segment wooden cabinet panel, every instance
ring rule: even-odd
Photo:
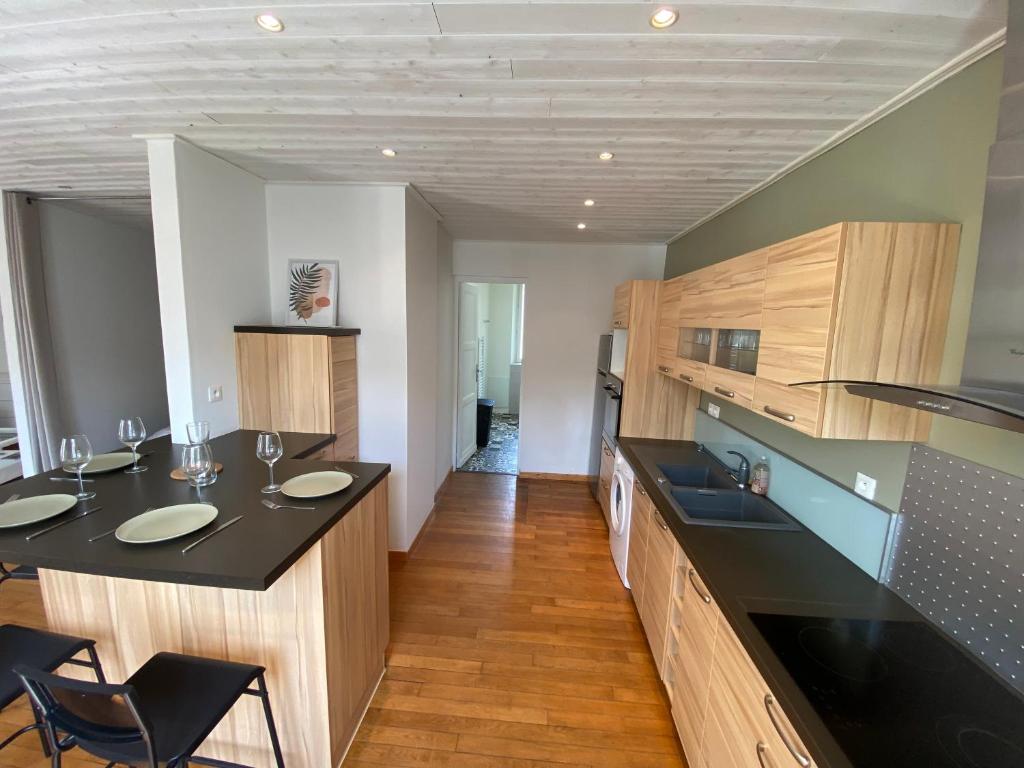
[[[822,411],[826,390],[821,387],[791,387],[757,375],[752,408],[755,412],[813,437],[820,436]]]
[[[649,528],[643,602],[641,617],[659,674],[664,676],[665,653],[676,551],[679,547],[672,533],[656,508],[652,506],[652,523]]]
[[[758,751],[764,752],[759,759],[766,765],[784,766],[813,765],[809,754],[797,736],[788,720],[726,620],[722,617],[719,622],[712,672],[709,708],[725,736],[724,748],[736,765],[760,768]]]
[[[672,711],[687,758],[692,764],[700,753],[709,693],[712,661],[720,612],[692,564],[676,569],[676,594],[682,594],[676,658],[671,660],[674,664],[674,691],[672,697]]]
[[[736,762],[733,753],[733,746],[729,742],[716,716],[714,711],[708,710],[702,740],[701,764],[707,768],[752,768],[762,768],[755,763],[745,762]],[[763,768],[774,768],[776,767],[766,764]]]
[[[840,223],[773,246],[769,250],[765,287],[763,321],[757,374],[783,384],[819,380],[827,375],[829,347],[839,285],[838,278],[845,227]]]
[[[336,441],[334,445],[334,459],[338,461],[354,461],[358,456],[358,410],[357,369],[354,337],[336,337],[331,339],[331,354],[332,358],[331,379],[333,407],[333,430],[336,435]]]
[[[613,314],[612,323],[613,327],[619,329],[625,329],[629,327],[630,304],[632,285],[632,281],[628,281],[616,287],[614,294]]]
[[[684,284],[688,281],[688,276],[681,276],[664,282],[659,302],[657,352],[658,363],[671,366],[677,355],[678,337],[678,327],[679,303],[683,292]]]
[[[765,248],[711,266],[692,274],[697,281],[699,288],[690,301],[682,300],[679,319],[680,325],[717,328],[761,329],[762,309],[765,285],[765,269],[769,250]]]
[[[751,407],[754,394],[755,376],[709,365],[707,369],[705,387],[706,391],[734,402],[747,408]]]
[[[706,383],[706,378],[708,366],[704,363],[691,360],[684,358],[678,358],[675,363],[674,375],[688,385],[699,388],[704,388]]]
[[[656,359],[656,370],[657,372],[670,378],[675,378],[676,372],[676,366],[677,358],[673,357],[669,357],[659,354]]]
[[[639,482],[634,483],[631,505],[630,526],[627,559],[627,577],[633,598],[638,608],[643,604],[643,596],[649,530],[651,522],[651,503],[645,490]]]

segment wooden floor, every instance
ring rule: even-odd
[[[510,476],[456,472],[448,484],[435,515],[408,560],[392,568],[392,641],[387,672],[346,760],[346,768],[370,766],[478,768],[685,767],[668,709],[631,598],[618,579],[608,553],[607,533],[601,513],[584,484],[520,480]],[[0,587],[0,620],[42,626],[44,622],[36,585],[18,582]],[[28,735],[0,755],[0,768],[45,768],[36,740]],[[14,707],[0,715],[6,733],[27,720],[25,708]],[[99,764],[89,760],[65,759],[68,768]]]

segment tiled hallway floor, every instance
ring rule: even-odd
[[[460,471],[512,474],[518,474],[519,419],[518,414],[493,414],[489,444],[485,448],[480,448],[460,467]]]

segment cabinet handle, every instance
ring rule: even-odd
[[[778,410],[770,406],[767,405],[763,407],[764,412],[775,417],[788,422],[794,422],[796,419],[795,415]]]
[[[703,590],[701,585],[699,583],[699,578],[696,573],[695,569],[691,568],[688,571],[688,577],[692,586],[693,586],[699,597],[707,604],[711,604],[711,596]]]
[[[774,706],[775,700],[769,692],[764,698],[765,707],[772,724],[788,750],[799,765],[805,768],[811,765],[810,758],[799,751],[790,738],[784,731],[776,715]]]
[[[663,373],[671,373],[671,368],[666,366],[660,365],[657,366],[658,371],[662,372]]]
[[[660,528],[664,531],[668,531],[668,526],[664,519],[658,510],[654,510],[656,521]]]
[[[765,743],[759,741],[756,746],[756,752],[760,768],[767,768],[764,758],[764,755],[767,750]]]
[[[622,321],[620,321],[616,320],[615,322],[614,320],[614,326],[617,327],[622,327]]]
[[[735,392],[731,390],[728,390],[718,386],[714,387],[715,392],[729,398],[735,398]]]
[[[694,380],[692,376],[687,374],[679,374],[679,378],[680,378],[690,383],[692,383]]]

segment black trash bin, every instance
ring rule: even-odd
[[[489,443],[493,412],[495,401],[492,399],[477,399],[477,432],[476,434],[477,446],[481,448],[486,447]]]

